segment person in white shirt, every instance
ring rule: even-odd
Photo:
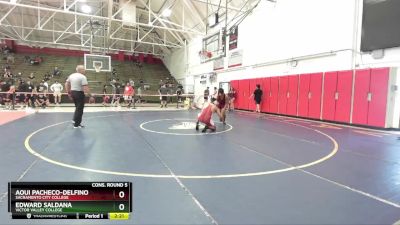
[[[49,86],[46,80],[42,80],[43,84],[46,88],[46,92],[48,92],[49,88]]]
[[[137,90],[137,95],[138,97],[137,102],[140,103],[141,103],[142,99],[141,98],[142,93],[142,89],[140,85]]]
[[[78,65],[76,68],[76,73],[71,74],[66,81],[65,86],[66,92],[67,90],[68,95],[73,101],[75,105],[75,112],[73,117],[74,127],[75,128],[82,128],[85,126],[81,125],[83,112],[84,108],[85,93],[88,94],[89,92],[88,82],[86,76],[84,75],[85,73],[85,69],[84,65]]]
[[[214,87],[214,91],[211,97],[211,101],[213,104],[216,100],[218,96],[218,91],[217,87]]]
[[[50,89],[53,93],[55,105],[56,103],[57,105],[61,103],[61,98],[62,94],[61,93],[63,89],[63,85],[61,84],[57,81],[55,81],[55,83],[50,86]]]

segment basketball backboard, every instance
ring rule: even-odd
[[[89,71],[93,71],[100,72],[100,71],[105,72],[111,72],[111,56],[102,55],[86,54],[84,56],[84,61],[85,69]]]
[[[203,63],[223,57],[225,57],[226,41],[225,29],[220,29],[220,30],[214,33],[203,38],[202,43],[202,48],[199,54],[201,62],[202,63]]]

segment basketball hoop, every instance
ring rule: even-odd
[[[84,61],[85,69],[88,71],[103,72],[111,72],[111,57],[106,55],[100,55],[88,54],[84,54]]]
[[[101,70],[102,66],[102,62],[96,61],[93,62],[93,66],[94,68],[96,73],[99,73]]]
[[[95,65],[94,68],[95,68],[95,72],[98,73],[101,71],[101,66]]]
[[[199,51],[199,56],[202,62],[204,62],[212,57],[212,53],[209,51],[201,50],[203,51]]]

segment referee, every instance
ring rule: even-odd
[[[85,97],[85,93],[89,93],[89,89],[87,79],[85,75],[85,69],[83,65],[78,65],[76,68],[76,73],[71,74],[66,81],[65,86],[66,92],[67,90],[68,95],[73,101],[75,105],[75,111],[73,119],[74,124],[74,128],[82,128],[85,126],[81,125],[84,106]]]

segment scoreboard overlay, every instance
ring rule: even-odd
[[[13,219],[104,219],[121,220],[128,219],[132,210],[132,182],[8,182],[8,211],[11,215]]]

